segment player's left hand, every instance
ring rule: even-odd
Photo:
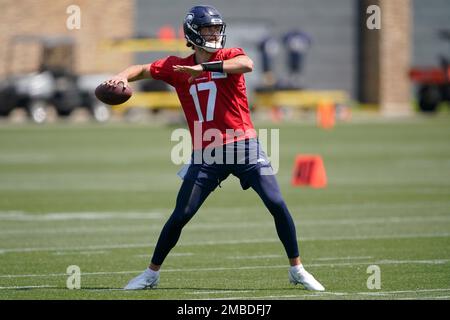
[[[203,71],[203,69],[201,65],[188,66],[175,65],[174,64],[173,69],[175,72],[182,72],[190,74],[191,76],[188,80],[189,83],[193,83],[191,82],[200,75]]]

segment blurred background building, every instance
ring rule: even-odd
[[[132,56],[118,52],[101,50],[100,45],[101,40],[120,37],[132,37],[134,33],[134,18],[136,9],[132,1],[84,0],[79,1],[65,0],[58,1],[46,0],[0,0],[1,9],[0,14],[0,76],[4,76],[7,68],[10,68],[12,72],[21,72],[37,68],[40,53],[38,44],[22,44],[12,49],[12,43],[14,36],[35,35],[47,37],[58,36],[67,36],[73,38],[76,43],[74,64],[76,71],[80,73],[111,72],[132,62]],[[78,5],[81,10],[81,24],[80,29],[69,30],[66,23],[69,16],[66,9],[72,5]],[[13,50],[14,58],[8,60],[8,50]],[[13,65],[8,65],[12,61]]]
[[[439,30],[450,29],[450,1],[442,0],[284,0],[263,2],[258,0],[207,1],[222,13],[227,24],[227,46],[240,46],[255,60],[255,72],[246,76],[250,95],[263,82],[264,62],[259,50],[262,41],[270,36],[279,45],[270,63],[273,69],[273,81],[281,83],[286,79],[292,79],[293,64],[288,60],[286,34],[298,29],[305,34],[310,43],[302,48],[299,89],[324,90],[339,90],[347,93],[352,100],[359,103],[376,105],[383,114],[390,115],[411,114],[416,90],[409,76],[412,66],[440,66],[439,57],[446,54],[450,56],[450,43],[439,37]],[[133,63],[146,63],[169,54],[189,54],[189,51],[143,50],[117,50],[103,45],[107,40],[137,38],[180,38],[182,19],[189,8],[198,3],[187,0],[180,0],[169,6],[165,0],[136,0],[132,1],[106,0],[0,0],[0,78],[36,69],[41,62],[39,45],[27,43],[13,44],[15,37],[27,35],[50,37],[64,36],[74,40],[73,65],[74,74],[90,74],[114,73]],[[77,5],[81,10],[81,28],[69,30],[66,25],[68,16],[67,9],[71,5]],[[366,9],[373,4],[380,8],[381,18],[381,29],[368,29],[367,21],[371,15]]]

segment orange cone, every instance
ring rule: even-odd
[[[271,112],[270,113],[272,122],[277,123],[281,122],[283,118],[283,112],[281,108],[277,106],[275,106],[271,108]]]
[[[330,129],[334,127],[335,123],[335,107],[332,101],[328,100],[322,100],[318,103],[317,110],[317,125],[320,127],[324,129]]]
[[[326,187],[327,183],[327,178],[325,168],[321,156],[317,155],[297,155],[295,162],[292,178],[291,184],[294,186],[309,186],[315,188],[322,188]]]
[[[176,32],[172,26],[170,25],[163,25],[158,31],[158,38],[162,40],[171,40],[176,38]]]

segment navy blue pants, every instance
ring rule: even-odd
[[[208,164],[204,162],[197,164],[193,161],[183,178],[184,179],[177,197],[175,209],[161,231],[151,262],[156,265],[161,265],[170,251],[176,244],[181,234],[182,229],[195,214],[208,196],[217,186],[231,174],[239,178],[241,185],[244,190],[250,187],[256,191],[269,211],[273,216],[278,236],[283,244],[288,258],[298,258],[299,253],[294,222],[283,199],[274,174],[269,174],[271,167],[267,158],[256,139],[247,140],[241,162],[238,156],[234,157],[234,163],[216,163]],[[257,147],[257,153],[249,152]],[[252,155],[257,155],[253,162]]]

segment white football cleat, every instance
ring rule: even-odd
[[[309,273],[304,269],[300,271],[295,271],[291,269],[290,269],[288,273],[289,278],[290,282],[296,285],[299,284],[303,285],[307,290],[318,291],[325,291],[325,288]]]
[[[124,290],[141,290],[150,288],[154,288],[158,285],[159,281],[159,271],[158,273],[152,272],[148,269],[146,269],[143,273],[132,279],[124,288]]]

